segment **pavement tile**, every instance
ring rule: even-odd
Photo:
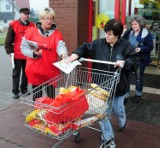
[[[16,102],[10,106],[9,109],[0,112],[0,117],[1,115],[0,122],[0,135],[0,147],[3,148],[8,148],[11,146],[9,145],[16,146],[22,146],[25,148],[50,148],[58,141],[51,138],[31,130],[24,126],[24,122],[25,118],[22,113],[23,113],[25,105],[18,103],[20,102]],[[118,132],[118,128],[116,120],[113,116],[112,119],[113,127],[114,129],[116,138],[115,141],[118,148],[135,148],[135,144],[137,148],[141,148],[143,147],[148,148],[152,148],[153,145],[154,147],[155,148],[159,148],[160,146],[160,141],[158,140],[160,136],[160,126],[156,126],[154,125],[141,122],[138,121],[128,120],[126,127],[122,133]],[[74,137],[71,137],[64,142],[60,147],[61,148],[83,148],[81,147],[90,148],[95,148],[99,147],[100,141],[100,132],[95,131],[87,128],[82,128],[84,129],[80,130],[81,134],[81,139],[79,143],[74,143],[73,138]],[[9,143],[5,143],[5,141],[1,142],[1,138],[9,140]],[[98,127],[97,123],[94,127]]]

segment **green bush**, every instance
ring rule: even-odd
[[[1,37],[0,35],[0,45],[4,45],[5,41],[5,37]]]

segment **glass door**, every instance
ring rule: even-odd
[[[106,22],[110,19],[114,18],[114,8],[115,2],[110,0],[93,0],[93,15],[92,19],[93,23],[92,30],[92,40],[99,38],[105,37],[104,36],[105,34],[104,33],[103,28]]]

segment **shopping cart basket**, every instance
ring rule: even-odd
[[[53,138],[59,141],[52,147],[57,147],[61,144],[72,135],[75,135],[75,141],[79,138],[77,131],[84,127],[89,127],[96,130],[101,131],[90,126],[97,122],[101,121],[105,119],[110,119],[112,107],[112,103],[114,99],[115,91],[117,84],[119,81],[121,69],[119,68],[114,72],[82,67],[80,66],[76,68],[69,74],[62,73],[56,77],[49,80],[38,87],[34,88],[33,93],[30,93],[30,95],[26,94],[22,97],[22,103],[27,104],[27,109],[24,114],[26,118],[25,126]],[[82,61],[96,62],[106,64],[116,64],[114,63],[94,60],[84,59],[83,57]],[[105,112],[108,107],[110,108],[110,114]]]

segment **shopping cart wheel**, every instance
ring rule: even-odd
[[[76,131],[78,132],[73,133],[74,138],[74,142],[76,142],[76,143],[80,141],[80,132]]]

